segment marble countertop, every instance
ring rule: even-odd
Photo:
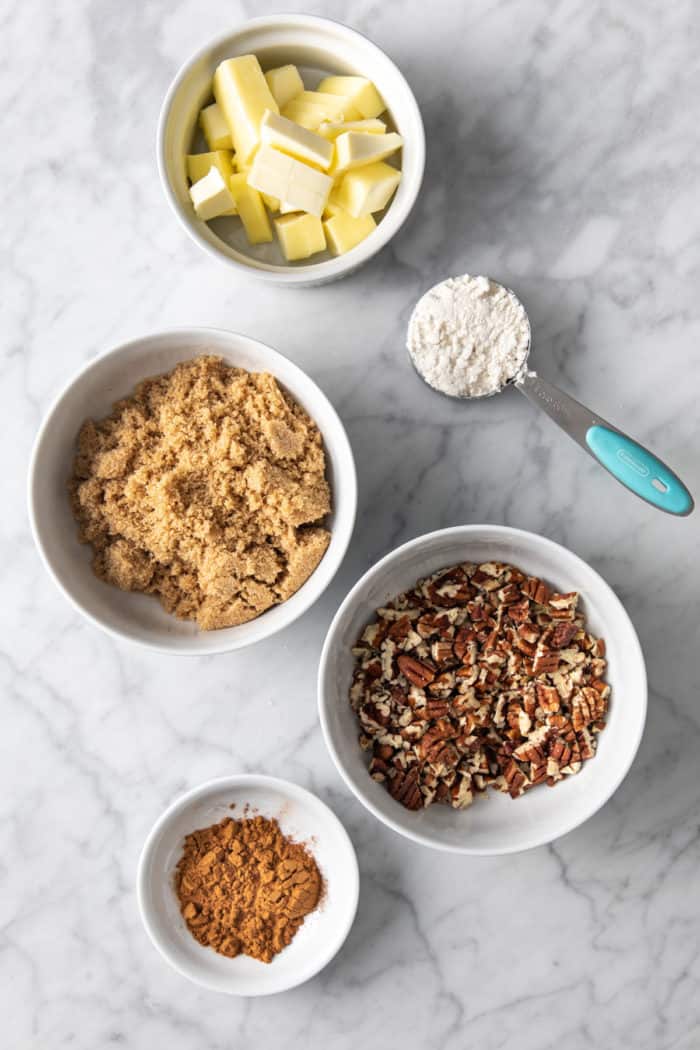
[[[322,289],[284,291],[243,281],[199,252],[173,220],[157,180],[153,142],[159,104],[175,70],[193,48],[244,17],[290,6],[196,0],[126,5],[112,0],[53,5],[31,0],[4,10],[2,84],[6,133],[5,248],[2,262],[3,614],[0,758],[0,1041],[7,1050],[48,1047],[215,1050],[226,1047],[428,1048],[693,1050],[700,1045],[699,520],[668,518],[629,495],[514,391],[488,403],[452,406],[419,386],[403,353],[404,329],[415,297],[444,275],[489,272],[517,290],[532,314],[535,368],[661,453],[700,494],[700,298],[700,63],[700,10],[688,0],[677,4],[471,0],[470,4],[310,0],[306,9],[345,19],[385,47],[407,75],[422,106],[429,141],[425,187],[410,222],[391,246],[355,276]],[[326,752],[316,716],[315,677],[320,646],[334,609],[357,576],[396,543],[444,525],[488,521],[530,528],[570,547],[604,574],[627,606],[646,651],[651,691],[647,730],[634,768],[609,804],[583,827],[547,848],[508,858],[473,859],[430,853],[387,831],[349,795]],[[274,345],[308,371],[335,403],[348,429],[359,467],[360,509],[352,549],[332,586],[311,612],[275,640],[229,656],[183,661],[116,644],[76,615],[45,576],[29,535],[25,510],[26,461],[42,414],[63,380],[97,352],[139,333],[182,323],[236,328]],[[344,949],[320,976],[295,991],[265,1000],[235,1000],[198,990],[168,968],[150,945],[137,914],[133,883],[139,851],[153,820],[184,788],[233,771],[266,771],[316,790],[345,822],[359,854],[363,885],[357,921]]]

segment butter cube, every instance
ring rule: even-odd
[[[318,252],[325,250],[326,244],[323,226],[319,218],[309,214],[289,214],[274,220],[277,235],[286,259],[290,261],[305,259]]]
[[[304,83],[296,67],[290,64],[273,69],[264,74],[266,80],[271,93],[280,109],[297,96],[304,90]]]
[[[350,120],[360,119],[363,115],[352,102],[352,100],[340,92],[325,92],[318,90],[314,91],[304,90],[293,101],[301,105],[311,105],[320,107],[331,113],[344,114],[335,119]]]
[[[273,213],[280,211],[281,203],[277,197],[262,193],[261,196],[266,207]]]
[[[369,119],[379,116],[386,108],[383,100],[372,82],[363,77],[355,76],[330,76],[323,79],[318,86],[319,92],[335,94],[347,97],[355,109],[359,111],[361,117]]]
[[[335,255],[340,255],[349,251],[367,237],[376,227],[376,223],[371,214],[366,215],[356,218],[338,209],[334,215],[324,221],[323,225],[329,250]]]
[[[204,221],[208,221],[227,212],[237,205],[227,184],[224,180],[218,168],[212,166],[208,174],[190,187],[189,192],[197,216]]]
[[[220,107],[230,128],[235,150],[242,164],[249,163],[259,143],[261,122],[266,109],[278,114],[279,108],[269,89],[257,58],[253,54],[224,60],[216,69],[213,82],[213,90],[216,101]]]
[[[321,216],[334,181],[327,175],[266,144],[262,144],[257,152],[251,169],[248,175],[248,184],[261,192],[273,195],[297,210],[308,212],[318,218]]]
[[[329,120],[330,116],[322,107],[309,105],[299,104],[294,100],[282,109],[282,115],[302,127],[315,132],[317,131],[321,123]]]
[[[359,113],[346,98],[329,94],[322,95],[317,92],[304,91],[282,109],[282,115],[305,128],[316,132],[322,122],[336,122],[359,117]]]
[[[347,132],[338,136],[335,142],[335,155],[332,169],[332,173],[336,176],[340,175],[349,170],[371,163],[383,160],[403,146],[403,138],[395,133],[381,135],[352,132]]]
[[[212,166],[217,167],[226,183],[233,172],[233,155],[230,151],[218,150],[201,154],[187,155],[186,160],[187,176],[193,184],[209,173]]]
[[[383,121],[376,119],[370,119],[366,120],[347,121],[337,122],[325,122],[321,124],[318,130],[319,135],[325,138],[333,141],[340,135],[346,132],[358,132],[376,134],[382,134],[386,132],[387,126]]]
[[[230,181],[230,187],[234,202],[242,221],[248,241],[253,245],[272,241],[272,232],[263,201],[258,191],[248,185],[246,174],[241,172],[232,174]]]
[[[328,169],[333,158],[333,147],[332,143],[311,131],[296,124],[287,118],[267,111],[263,118],[261,126],[261,141],[289,155],[316,165],[323,169]]]
[[[346,172],[339,185],[336,200],[340,207],[356,218],[382,210],[390,200],[401,179],[401,172],[381,161]]]
[[[338,195],[341,183],[337,182],[334,186],[330,193],[324,209],[323,216],[324,219],[329,218],[343,210],[338,201]]]
[[[216,102],[202,109],[199,116],[199,123],[210,150],[232,150],[233,146],[230,129],[221,109]]]
[[[291,205],[281,201],[279,211],[280,215],[284,215],[295,212],[299,212],[299,209]]]

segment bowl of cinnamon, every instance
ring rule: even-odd
[[[314,976],[333,958],[347,937],[355,917],[359,892],[359,874],[354,848],[340,821],[320,799],[293,783],[265,776],[244,774],[210,781],[177,799],[156,822],[142,850],[137,882],[140,913],[150,940],[172,967],[195,983],[215,991],[244,996],[269,995],[295,987]]]

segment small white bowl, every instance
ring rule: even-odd
[[[353,455],[345,430],[333,406],[312,380],[282,354],[244,335],[211,328],[183,328],[152,334],[114,348],[86,365],[71,379],[50,408],[37,435],[29,471],[29,515],[33,534],[44,564],[63,593],[83,615],[110,634],[156,650],[184,655],[206,655],[240,649],[277,633],[304,613],[325,590],[342,562],[353,531],[357,499],[357,482]],[[100,419],[109,413],[115,401],[131,393],[137,383],[145,378],[169,371],[178,363],[208,352],[222,357],[227,363],[253,371],[270,371],[317,424],[324,442],[333,507],[328,523],[332,541],[315,572],[292,597],[247,624],[203,633],[191,621],[181,621],[166,612],[154,596],[125,592],[97,578],[91,570],[91,547],[79,543],[67,491],[79,428],[86,418]]]
[[[472,855],[493,855],[517,852],[548,843],[578,827],[606,803],[628,772],[639,746],[646,718],[647,690],[645,664],[637,635],[625,609],[609,586],[591,567],[567,549],[541,536],[512,528],[488,525],[471,525],[442,530],[414,539],[389,554],[368,571],[348,594],[331,624],[323,649],[319,673],[320,718],[325,740],[335,764],[353,793],[379,820],[411,840],[433,848]],[[608,721],[599,738],[597,755],[577,773],[552,788],[541,786],[516,801],[491,790],[462,812],[438,804],[416,813],[404,808],[368,775],[366,759],[358,743],[358,724],[347,699],[353,670],[352,646],[377,608],[432,572],[464,561],[483,562],[493,559],[509,563],[545,580],[563,592],[579,590],[589,630],[606,641],[611,700]]]
[[[148,836],[141,855],[137,879],[138,902],[144,925],[155,947],[176,970],[194,982],[215,991],[244,996],[263,996],[290,989],[313,977],[330,962],[345,941],[355,918],[359,894],[359,873],[355,851],[346,830],[331,810],[318,797],[290,782],[262,775],[237,775],[213,780],[183,795],[161,816]],[[309,845],[324,880],[324,893],[318,909],[307,917],[290,945],[267,964],[243,955],[231,960],[197,943],[181,916],[174,888],[174,875],[187,833],[213,825],[226,817],[243,818],[247,806],[250,814],[277,819],[284,834]]]
[[[165,193],[178,219],[195,242],[209,254],[243,272],[271,282],[295,286],[321,284],[348,274],[372,257],[395,235],[410,213],[421,186],[425,161],[425,137],[420,111],[407,81],[386,54],[361,34],[337,22],[312,15],[294,14],[255,18],[203,47],[181,67],[168,91],[160,114],[157,148],[159,170]],[[210,225],[196,218],[189,198],[185,159],[191,148],[199,111],[211,96],[212,77],[218,64],[225,59],[249,53],[257,54],[264,69],[294,62],[309,76],[319,78],[327,73],[363,75],[373,81],[384,99],[393,123],[406,142],[401,152],[402,181],[374,233],[345,255],[307,263],[285,263],[276,243],[250,248],[241,229],[234,225],[228,242],[221,239]],[[228,224],[239,224],[237,219],[228,219]]]

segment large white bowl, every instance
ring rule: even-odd
[[[408,83],[390,58],[363,35],[337,22],[324,18],[301,14],[283,14],[254,18],[206,45],[185,62],[168,90],[160,116],[157,145],[158,166],[165,193],[176,215],[192,239],[209,254],[243,272],[265,280],[288,285],[322,284],[351,272],[378,252],[396,233],[408,217],[421,186],[425,161],[425,137],[420,111]],[[217,66],[224,59],[248,53],[256,54],[265,70],[292,62],[309,76],[331,73],[364,75],[375,83],[387,105],[392,121],[405,141],[400,157],[403,180],[373,233],[348,253],[336,258],[322,257],[322,261],[285,264],[277,244],[249,247],[238,219],[216,219],[214,225],[227,224],[227,241],[217,235],[216,229],[196,217],[189,198],[185,159],[191,148],[199,111],[211,96],[212,77]]]
[[[64,594],[83,615],[110,634],[157,650],[186,655],[203,655],[236,650],[271,636],[294,621],[316,601],[336,573],[350,541],[356,513],[357,483],[352,451],[343,426],[335,410],[316,384],[289,360],[271,348],[243,335],[210,328],[174,329],[149,335],[115,348],[89,363],[66,385],[49,410],[37,436],[29,471],[29,514],[34,537],[46,567]],[[270,371],[318,425],[324,442],[333,507],[328,524],[332,539],[316,571],[291,598],[244,625],[203,633],[190,621],[181,621],[166,612],[154,596],[125,592],[96,578],[91,569],[91,548],[79,543],[67,491],[79,428],[86,418],[100,419],[109,413],[114,402],[132,392],[136,384],[144,378],[171,370],[178,363],[205,353],[217,354],[230,364],[253,371]]]
[[[158,820],[145,843],[140,860],[137,881],[138,902],[143,922],[154,945],[175,969],[195,983],[217,991],[244,996],[267,995],[287,990],[313,977],[333,958],[347,937],[356,915],[359,892],[359,872],[354,848],[341,822],[319,798],[293,783],[262,775],[235,775],[208,782],[179,798]],[[182,853],[185,836],[194,830],[210,826],[229,816],[240,820],[248,808],[249,814],[277,819],[284,834],[299,842],[308,842],[325,884],[320,907],[306,918],[291,944],[267,964],[246,956],[229,959],[197,943],[181,917],[174,888],[174,872]]]
[[[368,810],[398,833],[429,847],[467,854],[495,855],[521,851],[550,842],[586,821],[610,798],[630,768],[641,739],[646,716],[647,692],[645,664],[637,635],[625,609],[609,586],[593,569],[566,548],[535,534],[502,526],[472,525],[442,530],[414,539],[389,554],[368,571],[349,593],[332,622],[323,649],[319,673],[319,700],[321,724],[329,751],[346,783]],[[347,700],[353,668],[351,647],[379,607],[428,574],[463,561],[481,562],[492,560],[505,561],[547,581],[562,592],[579,590],[589,629],[606,640],[609,680],[612,690],[608,724],[600,735],[597,755],[577,773],[552,788],[541,786],[515,801],[492,790],[463,812],[436,804],[417,813],[406,810],[368,776],[366,759],[358,744],[358,724]]]

